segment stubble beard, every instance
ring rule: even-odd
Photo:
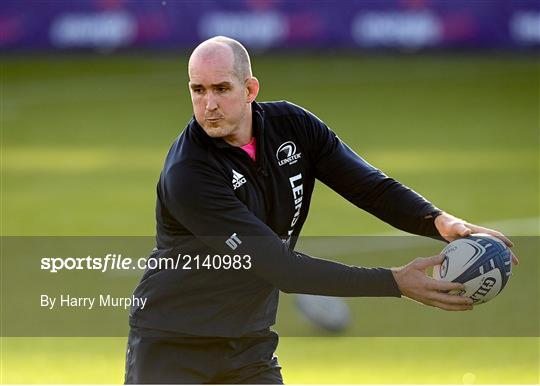
[[[213,138],[220,138],[228,136],[233,132],[233,131],[234,130],[225,128],[221,125],[207,125],[204,128],[207,135]]]

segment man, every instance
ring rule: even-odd
[[[405,266],[391,269],[354,267],[312,257],[292,250],[306,218],[315,180],[319,179],[354,204],[396,227],[412,233],[451,240],[476,232],[492,233],[511,247],[511,242],[498,232],[469,224],[439,210],[421,196],[390,178],[366,162],[345,145],[325,124],[308,111],[288,102],[255,103],[260,84],[252,74],[249,56],[241,44],[229,38],[217,37],[205,41],[196,48],[189,59],[189,87],[195,115],[169,151],[157,188],[157,249],[150,258],[160,262],[172,256],[183,261],[174,269],[147,269],[134,295],[149,298],[145,309],[131,309],[126,374],[126,383],[282,383],[279,364],[273,354],[277,345],[277,335],[269,329],[275,321],[279,291],[334,296],[403,296],[446,310],[471,310],[471,299],[448,294],[449,290],[462,289],[462,284],[436,281],[426,276],[425,269],[441,262],[441,256],[417,259]]]

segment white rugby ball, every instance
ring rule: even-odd
[[[441,265],[434,266],[433,277],[438,280],[462,283],[466,286],[464,290],[450,292],[471,298],[474,304],[482,304],[494,298],[504,289],[511,275],[512,269],[512,256],[508,247],[498,238],[485,234],[477,233],[467,237],[458,239],[448,244],[441,253],[445,256]]]
[[[338,297],[323,296],[317,295],[298,294],[296,297],[296,304],[301,313],[311,322],[324,329],[334,332],[342,331],[349,325],[350,317],[349,307],[345,301]]]

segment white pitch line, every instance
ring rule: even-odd
[[[404,250],[422,247],[432,247],[436,250],[441,247],[441,242],[429,238],[416,236],[397,230],[395,231],[376,234],[352,236],[310,236],[300,237],[297,247],[298,251],[306,252],[318,256],[336,256],[350,254],[355,254],[384,251],[400,250]],[[499,230],[510,237],[515,236],[540,236],[540,217],[534,217],[532,218],[506,219],[480,224],[478,225]],[[399,242],[393,242],[389,241],[389,237],[399,237]],[[365,241],[360,244],[359,241],[363,239]]]

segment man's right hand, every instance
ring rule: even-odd
[[[403,267],[396,268],[392,268],[393,275],[399,289],[404,296],[427,305],[432,306],[451,311],[459,311],[472,310],[472,299],[456,295],[451,295],[446,292],[454,290],[459,290],[464,289],[464,284],[436,280],[426,274],[427,269],[436,265],[441,264],[444,259],[443,254],[425,258],[418,258]]]

